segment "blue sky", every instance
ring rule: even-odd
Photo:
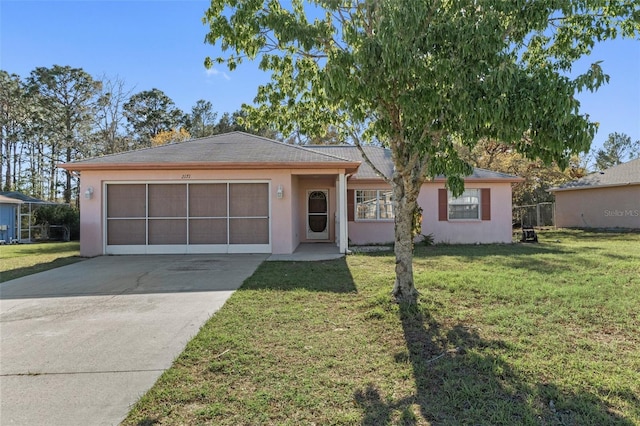
[[[184,111],[189,111],[198,99],[210,100],[219,113],[236,111],[244,103],[252,103],[258,85],[267,81],[269,76],[257,69],[257,64],[245,63],[232,72],[220,67],[208,71],[202,66],[206,55],[214,57],[220,52],[212,46],[203,43],[207,28],[200,21],[209,4],[208,0],[104,1],[89,0],[63,1],[0,0],[0,68],[25,78],[37,66],[68,65],[82,68],[93,76],[118,76],[136,92],[157,88],[163,91]],[[628,134],[635,140],[640,139],[640,40],[616,40],[597,46],[590,58],[577,62],[574,72],[582,72],[594,61],[603,60],[602,66],[611,79],[610,83],[595,93],[583,93],[579,95],[582,111],[589,114],[592,120],[600,123],[600,129],[594,141],[594,147],[600,146],[610,133],[615,131]]]

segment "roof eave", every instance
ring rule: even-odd
[[[579,190],[598,189],[602,188],[621,187],[640,185],[640,182],[627,182],[623,183],[612,184],[600,185],[588,185],[571,187],[561,188],[560,187],[548,189],[548,192],[561,192]]]
[[[173,162],[169,163],[67,163],[59,164],[58,167],[71,171],[96,170],[182,170],[186,169],[195,170],[208,170],[254,169],[344,169],[348,173],[354,173],[358,168],[361,162]]]
[[[494,183],[499,182],[504,183],[506,182],[511,183],[516,183],[523,182],[526,180],[523,178],[513,176],[515,177],[503,177],[485,178],[465,177],[464,180],[466,182],[481,182]],[[427,182],[435,182],[439,183],[448,181],[443,177],[437,177],[432,180]]]

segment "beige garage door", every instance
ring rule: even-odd
[[[106,254],[145,253],[181,253],[270,252],[269,186],[267,182],[217,182],[213,183],[133,183],[127,184],[115,183],[106,185]]]

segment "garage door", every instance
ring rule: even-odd
[[[271,253],[270,228],[269,182],[204,182],[200,183],[111,183],[106,185],[106,244],[105,253],[110,254],[214,253]]]

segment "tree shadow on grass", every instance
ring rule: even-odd
[[[363,390],[357,391],[354,396],[356,402],[365,413],[361,425],[381,425],[390,424],[413,425],[426,423],[436,425],[521,425],[633,425],[632,421],[613,413],[597,395],[565,388],[553,383],[531,383],[512,367],[507,357],[509,351],[515,350],[500,340],[485,340],[475,331],[461,325],[444,328],[419,306],[400,306],[400,314],[407,350],[394,355],[396,363],[409,362],[412,367],[416,392],[403,398],[385,400],[375,385],[371,383]],[[628,400],[631,404],[637,397]]]

